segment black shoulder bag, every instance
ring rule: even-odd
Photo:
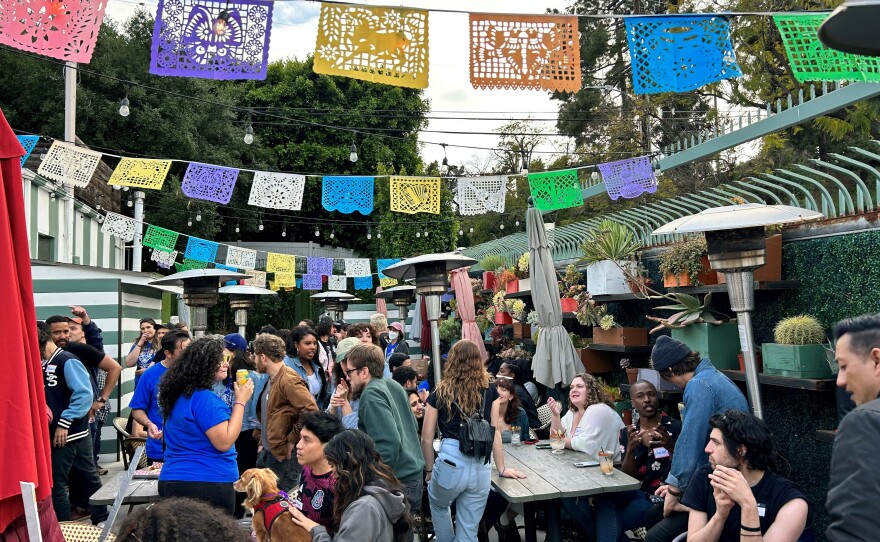
[[[483,417],[483,404],[481,400],[481,406],[479,410],[470,416],[466,416],[456,402],[455,405],[461,416],[461,421],[459,435],[459,449],[464,454],[482,460],[482,464],[487,464],[491,458],[493,443],[494,443],[495,429]]]

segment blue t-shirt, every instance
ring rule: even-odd
[[[130,408],[144,410],[150,420],[161,430],[163,429],[163,416],[158,404],[158,386],[161,378],[168,369],[161,363],[157,363],[142,374],[130,403]],[[162,441],[154,439],[148,437],[146,441],[146,455],[152,460],[163,461]]]
[[[230,410],[223,401],[211,389],[199,389],[190,396],[181,396],[176,402],[166,424],[164,434],[166,445],[164,457],[164,465],[160,474],[160,480],[203,482],[234,482],[239,478],[236,461],[236,452],[234,446],[226,452],[222,452],[215,448],[206,434],[207,430],[222,422],[230,420]]]

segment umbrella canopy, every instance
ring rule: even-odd
[[[4,300],[4,330],[6,341],[4,352],[4,393],[0,395],[0,426],[4,427],[4,437],[0,443],[0,463],[6,468],[6,475],[0,478],[0,532],[24,512],[19,481],[33,482],[36,486],[36,499],[41,501],[51,496],[52,474],[50,448],[41,361],[35,324],[36,320],[27,233],[20,161],[25,152],[0,111],[0,299]]]
[[[426,352],[430,353],[432,349],[431,333],[430,328],[430,321],[428,320],[427,313],[426,303],[423,295],[419,295],[419,311],[420,315],[419,320],[421,325],[420,332],[420,347],[423,353]]]
[[[462,339],[470,340],[476,344],[480,350],[481,356],[484,362],[488,359],[488,354],[486,350],[482,335],[475,321],[475,312],[473,290],[468,273],[469,268],[459,268],[451,272],[451,281],[455,294],[459,316],[462,320]]]
[[[526,215],[531,277],[531,296],[539,321],[538,340],[532,362],[532,367],[536,380],[548,387],[552,387],[559,383],[567,386],[578,372],[579,357],[566,331],[562,325],[562,312],[556,272],[553,262],[541,213],[533,204],[532,198],[529,198],[529,206]]]
[[[386,300],[383,298],[377,296],[375,299],[377,313],[380,313],[387,317],[388,314]],[[377,294],[383,291],[383,289],[380,285],[375,291]]]

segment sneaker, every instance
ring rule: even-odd
[[[96,464],[96,470],[98,475],[101,476],[107,475],[109,473],[108,469]]]

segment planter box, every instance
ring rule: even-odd
[[[518,282],[518,292],[526,292],[530,291],[530,278],[526,278],[524,279],[519,279]]]
[[[604,260],[587,266],[587,290],[593,295],[607,295],[631,293],[631,289],[627,283],[626,278],[623,272],[613,261],[608,260]],[[630,262],[621,262],[621,263],[629,266]]]
[[[763,367],[763,359],[762,352],[756,352],[756,360],[757,372],[760,373],[764,372]],[[738,356],[739,368],[740,371],[745,372],[745,367],[744,356],[741,352]]]
[[[506,283],[505,288],[505,294],[519,293],[519,280],[513,280]]]
[[[496,276],[495,272],[489,271],[483,271],[483,288],[489,290],[494,289],[496,281]]]
[[[713,285],[719,282],[718,273],[710,269],[708,256],[702,256],[701,261],[702,267],[708,271],[698,274],[698,281],[703,285]],[[681,273],[677,275],[664,275],[664,288],[675,287],[696,286],[691,282],[687,273]]]
[[[597,344],[601,344],[625,346],[643,346],[649,344],[647,329],[643,328],[627,327],[614,327],[607,331],[599,327],[593,327],[593,342]]]
[[[509,313],[503,312],[496,312],[494,319],[494,323],[497,325],[503,325],[510,324],[513,322],[512,318]]]
[[[798,378],[810,378],[815,379],[832,378],[833,374],[827,360],[825,347],[821,345],[785,345],[773,343],[763,343],[762,349],[764,364],[764,372],[767,374]]]
[[[513,334],[514,338],[521,339],[531,339],[531,324],[515,321],[517,322],[512,322],[513,326]]]
[[[708,357],[716,368],[738,370],[739,366],[737,356],[740,351],[739,335],[736,322],[729,322],[719,325],[702,323],[690,325],[684,328],[671,330],[672,337],[690,346],[692,350],[699,352],[702,358]]]
[[[612,371],[611,357],[609,353],[588,349],[590,348],[576,348],[586,372],[591,374],[602,373],[608,373]]]
[[[777,281],[782,280],[782,275],[781,271],[782,265],[782,234],[775,234],[766,238],[767,247],[766,245],[765,265],[754,270],[754,281]],[[718,277],[718,283],[722,284],[726,283],[725,275],[722,273],[717,273]]]
[[[658,391],[683,391],[683,389],[661,378],[659,372],[653,369],[643,368],[638,370],[638,380],[645,380],[651,382]]]
[[[561,304],[562,312],[568,312],[572,313],[577,311],[577,300],[572,298],[561,298],[560,300]]]

